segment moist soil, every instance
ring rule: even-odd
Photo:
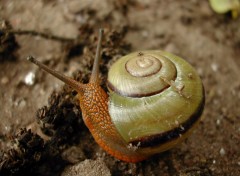
[[[45,0],[34,1],[22,0],[1,0],[0,5],[0,117],[0,175],[74,175],[70,170],[77,165],[75,175],[171,175],[205,175],[222,175],[235,176],[240,175],[240,64],[240,18],[233,19],[230,13],[224,14],[217,14],[212,11],[207,0],[198,1],[194,0],[155,0],[139,1],[135,0],[105,1],[98,0],[94,1],[74,0],[69,1]],[[75,91],[50,75],[44,72],[26,60],[27,56],[31,55],[51,67],[81,82],[87,82],[90,75],[97,42],[97,32],[100,27],[104,29],[104,36],[102,44],[101,83],[105,90],[108,70],[112,63],[122,56],[134,51],[156,49],[168,51],[185,59],[194,66],[202,79],[205,89],[206,99],[205,108],[200,122],[191,136],[181,144],[170,150],[152,157],[142,162],[136,164],[119,161],[108,154],[99,147],[83,123],[78,100]]]

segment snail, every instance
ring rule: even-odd
[[[153,155],[162,152],[171,148],[186,138],[200,119],[204,106],[204,89],[200,78],[194,68],[183,59],[167,52],[155,50],[136,52],[127,55],[117,60],[109,70],[107,84],[109,91],[107,94],[99,84],[99,72],[100,52],[103,30],[100,28],[96,54],[89,83],[85,84],[76,81],[58,72],[53,70],[41,63],[31,56],[27,59],[41,68],[64,82],[77,91],[84,121],[96,141],[106,152],[120,160],[128,162],[138,162],[144,160]]]

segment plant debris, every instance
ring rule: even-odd
[[[15,51],[19,48],[19,44],[18,44],[14,35],[14,34],[7,32],[12,29],[12,27],[9,22],[4,20],[0,20],[0,62],[3,61],[13,61],[17,59]]]
[[[31,172],[31,170],[36,163],[40,160],[42,156],[42,152],[44,151],[44,142],[42,138],[38,135],[31,132],[31,130],[27,130],[23,128],[14,136],[12,138],[12,145],[8,151],[4,153],[3,154],[2,158],[0,158],[0,173],[4,175],[9,175],[11,174]]]

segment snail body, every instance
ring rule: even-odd
[[[55,71],[42,64],[30,56],[27,59],[36,64],[43,69],[66,83],[76,90],[78,94],[84,122],[92,134],[96,142],[106,151],[110,154],[119,159],[128,162],[139,162],[155,154],[169,149],[185,139],[190,133],[199,120],[204,106],[204,90],[201,80],[192,66],[182,59],[176,56],[166,52],[156,50],[148,51],[134,52],[119,59],[109,70],[107,84],[109,91],[108,95],[99,84],[99,72],[100,48],[102,37],[102,30],[100,30],[98,45],[92,73],[90,80],[88,84],[82,84]]]

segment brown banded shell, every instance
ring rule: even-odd
[[[200,78],[194,68],[183,59],[167,52],[154,50],[150,51],[144,51],[132,53],[123,57],[113,64],[108,74],[108,87],[110,92],[109,107],[109,112],[112,120],[117,130],[126,142],[132,145],[137,146],[144,152],[155,153],[169,149],[184,139],[188,135],[192,128],[198,122],[204,106],[204,89]]]

